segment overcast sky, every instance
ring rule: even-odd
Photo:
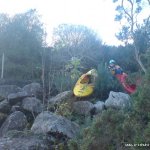
[[[116,38],[114,34],[118,32],[120,27],[119,23],[114,21],[115,14],[116,14],[115,10],[115,6],[112,2],[112,0],[0,0],[0,13],[7,13],[11,15],[24,12],[32,8],[36,8],[38,12],[42,15],[42,20],[46,26],[47,31],[49,36],[48,37],[48,41],[51,41],[51,35],[53,28],[62,23],[66,23],[79,24],[85,25],[95,30],[99,35],[104,43],[111,45],[117,45],[120,43]]]

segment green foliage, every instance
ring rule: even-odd
[[[123,126],[124,121],[126,116],[125,116],[124,112],[113,110],[109,109],[111,110],[103,111],[103,113],[101,115],[96,117],[92,124],[92,126],[85,129],[83,135],[83,140],[82,140],[80,145],[80,149],[85,150],[99,150],[100,147],[102,149],[100,150],[104,150],[109,149],[109,150],[122,149],[124,148],[124,142],[131,142],[131,138],[128,135],[129,128],[132,129],[130,125],[125,125]],[[128,128],[126,127],[128,126]],[[131,131],[130,133],[132,133]]]
[[[68,146],[69,150],[79,150],[78,143],[74,140],[69,140],[68,142]]]
[[[143,10],[141,1],[127,0],[128,1],[124,0],[116,0],[112,2],[117,3],[116,9],[117,13],[115,19],[117,21],[121,21],[123,20],[125,22],[123,26],[122,24],[122,31],[118,34],[117,38],[121,40],[126,42],[130,42],[131,39],[134,40],[133,35],[134,30],[135,31],[137,23],[138,25],[137,19],[138,21],[137,17],[139,13]]]
[[[76,80],[71,78],[71,76],[70,72],[66,72],[65,68],[64,70],[56,70],[58,71],[54,72],[54,74],[52,73],[50,77],[52,76],[52,78],[50,78],[50,82],[54,83],[56,87],[56,89],[60,92],[61,92],[72,89],[76,81]]]
[[[72,109],[71,104],[66,102],[67,103],[64,103],[60,104],[56,110],[56,114],[63,116],[67,118],[71,118],[72,113]]]
[[[81,73],[79,70],[79,68],[82,68],[81,64],[81,60],[75,57],[71,58],[71,62],[70,60],[69,62],[66,66],[66,70],[70,70],[71,79],[74,80],[76,80],[80,77]]]
[[[37,10],[30,10],[27,12],[22,14],[18,14],[11,18],[7,17],[7,15],[3,16],[5,15],[0,14],[0,17],[2,20],[0,28],[1,32],[0,33],[0,57],[4,52],[5,56],[4,73],[4,78],[7,79],[12,78],[16,80],[17,78],[22,79],[31,80],[36,78],[40,79],[39,70],[36,69],[37,66],[40,66],[41,62],[41,52],[43,49],[43,42],[44,32],[42,24],[38,15],[36,11]]]
[[[107,68],[106,64],[102,64],[104,63],[98,65],[98,78],[96,84],[95,93],[96,97],[103,98],[101,99],[106,99],[108,97],[109,93],[111,90],[114,91],[121,91],[123,90],[122,87],[118,81],[111,73],[110,71],[109,73],[108,66]]]
[[[124,71],[125,72],[137,72],[138,70],[138,66],[134,56],[133,45],[128,45],[124,46],[120,46],[116,47],[108,46],[103,46],[103,61],[107,63],[108,63],[110,59],[114,59],[119,66],[121,66],[121,67]]]
[[[150,98],[149,93],[150,89],[149,84],[150,86],[150,73],[149,73],[145,76],[144,76],[141,84],[137,91],[133,96],[132,94],[133,105],[132,110],[128,112],[110,109],[103,111],[100,115],[96,116],[92,123],[88,124],[84,129],[79,139],[77,140],[71,141],[71,142],[70,146],[73,150],[74,148],[84,150],[99,150],[100,147],[101,149],[102,150],[107,150],[124,149],[128,148],[124,145],[127,144],[146,144],[144,143],[149,144],[150,128]],[[137,147],[129,147],[135,149],[133,148],[139,149],[143,148],[144,149],[148,147],[135,146]]]
[[[149,39],[146,37],[148,36],[142,36],[144,35],[145,35],[149,32],[146,33],[147,24],[145,25],[144,26],[144,34],[143,33],[139,33],[142,34],[139,36],[137,36],[137,35],[139,31],[141,32],[142,30],[138,27],[140,27],[140,23],[138,19],[138,16],[144,8],[143,6],[142,8],[142,1],[126,0],[117,0],[118,4],[116,10],[118,14],[116,16],[115,20],[118,21],[123,21],[123,24],[121,28],[121,31],[118,33],[117,38],[122,41],[127,45],[129,43],[133,43],[135,56],[137,62],[144,73],[146,73],[146,69],[143,62],[141,58],[141,52],[146,51],[140,48],[143,48],[145,45],[145,43],[147,44],[146,40],[144,40],[142,39],[145,38]],[[149,23],[149,17],[145,20],[147,20],[147,23]],[[139,42],[139,39],[143,41],[145,42],[140,42]],[[149,2],[147,1],[148,2],[147,5],[149,5]]]
[[[145,143],[150,143],[150,137],[149,139],[150,135],[150,120],[144,131],[144,135],[143,136],[144,138],[143,139]]]
[[[150,89],[149,85],[150,83],[149,76],[150,78],[150,73],[148,73],[146,77],[143,80],[142,84],[139,88],[137,92],[133,95],[134,103],[133,103],[135,114],[135,116],[141,126],[141,128],[145,128],[150,120],[150,97],[149,93]]]

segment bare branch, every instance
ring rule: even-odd
[[[132,19],[131,15],[127,12],[124,6],[124,0],[122,0],[122,1],[121,5],[126,15],[131,19]]]

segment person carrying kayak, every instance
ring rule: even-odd
[[[112,74],[114,75],[118,75],[119,73],[119,75],[123,74],[123,70],[120,66],[116,64],[115,60],[110,60],[109,62],[109,66],[108,67]]]
[[[112,74],[113,75],[118,79],[126,91],[127,92],[130,94],[134,93],[136,90],[136,85],[134,84],[128,84],[126,81],[126,80],[128,76],[119,65],[116,64],[115,60],[110,60],[109,62],[109,66],[108,67]]]

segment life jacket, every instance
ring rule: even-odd
[[[113,75],[122,74],[123,72],[122,68],[118,65],[113,65],[115,66],[109,66],[109,68],[111,71],[111,72]]]

